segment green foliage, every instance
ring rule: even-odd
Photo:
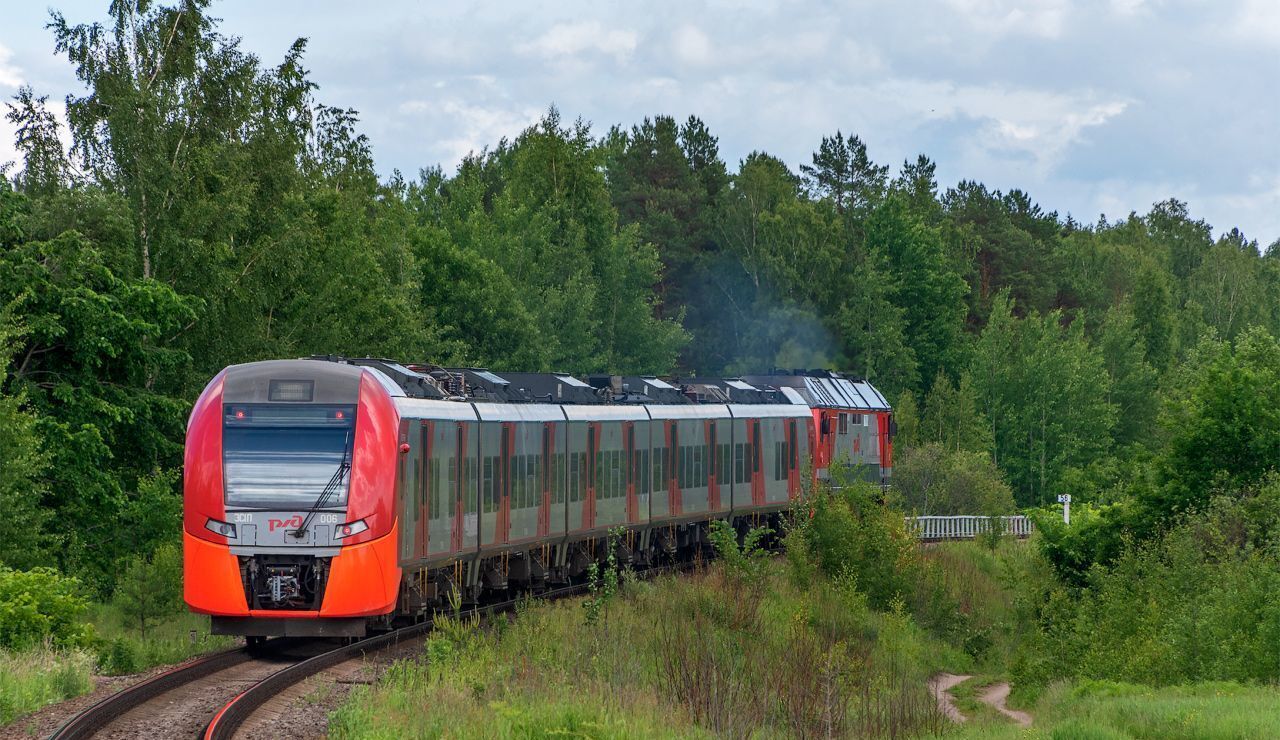
[[[971,372],[980,407],[992,425],[995,448],[994,460],[1007,473],[1019,506],[1044,505],[1061,491],[1064,471],[1102,456],[1110,447],[1116,416],[1115,406],[1107,400],[1111,383],[1101,355],[1085,338],[1081,321],[1064,328],[1062,314],[1055,312],[1042,316],[1033,313],[1024,318],[1016,318],[1008,294],[1001,293],[992,300],[990,318],[975,348]]]
[[[15,649],[30,648],[47,640],[60,647],[83,645],[92,634],[80,620],[88,608],[88,602],[79,581],[61,575],[51,568],[36,568],[25,572],[0,566],[0,648]]]
[[[1143,501],[1144,513],[1152,520],[1202,507],[1216,491],[1242,490],[1259,482],[1280,465],[1280,343],[1264,329],[1256,328],[1242,334],[1232,346],[1223,343],[1207,346],[1196,367],[1187,374],[1184,392],[1173,398],[1166,408],[1162,426],[1167,430],[1168,442],[1159,466],[1160,485],[1153,487]]]
[[[45,646],[14,652],[0,651],[0,729],[8,726],[16,730],[15,720],[48,705],[88,693],[93,689],[93,660],[91,655],[81,649],[57,650]]]
[[[179,613],[182,609],[182,554],[180,548],[171,544],[164,544],[148,557],[136,556],[128,560],[117,584],[112,602],[130,622],[136,623],[139,632],[145,638],[148,632],[148,622],[154,623],[159,618]]]
[[[726,574],[737,581],[749,592],[756,592],[762,586],[766,552],[761,546],[771,532],[767,527],[752,528],[743,535],[740,544],[738,532],[726,522],[718,520],[712,522],[709,528],[709,538],[723,564]]]
[[[40,506],[45,493],[43,486],[49,458],[43,449],[37,419],[27,410],[24,395],[8,397],[0,394],[0,508],[5,514],[0,520],[0,565],[21,569],[34,567],[49,561],[49,537],[43,528],[50,514]],[[0,312],[0,390],[4,387],[8,359],[6,355],[19,335],[4,312]]]
[[[877,486],[855,479],[853,471],[838,467],[833,469],[831,486],[820,486],[808,501],[809,516],[801,515],[796,527],[788,534],[788,549],[802,554],[801,559],[810,559],[819,572],[829,578],[846,577],[856,579],[858,589],[865,593],[873,607],[883,609],[909,591],[918,557],[916,539],[906,528],[901,512],[882,503],[883,490]]]
[[[1011,514],[1014,509],[1013,493],[986,452],[949,451],[934,442],[920,447],[906,448],[895,462],[894,483],[908,509],[922,515],[982,515],[993,516]]]

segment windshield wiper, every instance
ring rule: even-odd
[[[306,535],[311,520],[319,510],[323,508],[338,491],[342,481],[350,467],[348,457],[350,446],[350,431],[344,439],[343,457],[338,467],[322,491],[320,495],[308,511],[299,527],[290,533],[296,538],[300,538]]]

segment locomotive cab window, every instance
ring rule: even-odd
[[[224,411],[223,439],[225,498],[227,506],[259,509],[294,510],[311,508],[322,495],[327,493],[327,507],[342,508],[346,505],[356,410],[354,406],[286,405],[278,404],[228,404]]]

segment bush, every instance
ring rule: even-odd
[[[148,621],[182,612],[182,554],[176,546],[167,544],[159,547],[150,558],[135,556],[129,560],[118,582],[113,602],[129,620],[136,623],[143,637],[147,633]]]
[[[1002,515],[1011,513],[1015,509],[1013,492],[987,453],[944,449],[940,444],[930,443],[920,447],[905,449],[896,462],[894,470],[894,486],[902,496],[906,507],[923,515]]]
[[[1053,678],[1067,676],[1162,685],[1208,680],[1267,681],[1280,674],[1280,657],[1274,647],[1280,640],[1280,607],[1273,595],[1280,590],[1280,555],[1274,545],[1275,524],[1280,521],[1280,487],[1274,481],[1259,491],[1216,499],[1205,513],[1186,519],[1155,540],[1130,545],[1110,567],[1094,566],[1087,574],[1087,588],[1049,587],[1038,620],[1041,627],[1014,670],[1024,681],[1043,684]]]
[[[63,576],[50,568],[37,568],[26,572],[0,567],[0,647],[11,649],[30,648],[48,640],[60,647],[84,645],[92,634],[81,620],[89,604],[82,594],[81,584],[75,579]]]
[[[901,511],[883,503],[884,491],[878,486],[854,480],[848,470],[834,467],[832,485],[820,485],[808,501],[809,513],[800,513],[796,526],[788,536],[788,552],[794,551],[791,561],[802,569],[810,566],[804,560],[811,559],[813,567],[829,578],[848,576],[854,578],[875,609],[886,609],[894,600],[910,593],[916,577],[919,556],[917,542],[905,525]]]

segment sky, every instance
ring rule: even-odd
[[[450,172],[465,154],[514,136],[556,104],[565,119],[583,118],[602,136],[614,124],[630,126],[652,115],[699,116],[720,140],[721,154],[732,170],[751,151],[768,151],[797,168],[836,130],[861,136],[872,159],[896,169],[922,152],[934,160],[943,189],[967,178],[1000,190],[1023,189],[1045,208],[1087,223],[1145,213],[1156,201],[1177,197],[1221,233],[1235,226],[1264,246],[1280,238],[1280,0],[1079,0],[795,1],[658,0],[644,3],[393,0],[359,3],[331,0],[221,0],[211,8],[222,28],[268,64],[276,64],[296,37],[309,39],[306,62],[322,103],[358,109],[382,174],[440,165]],[[55,102],[80,89],[69,64],[54,53],[45,2],[0,0],[0,97],[9,98],[22,83]],[[105,21],[108,0],[53,0],[71,22]],[[14,158],[12,125],[0,121],[0,162]]]

